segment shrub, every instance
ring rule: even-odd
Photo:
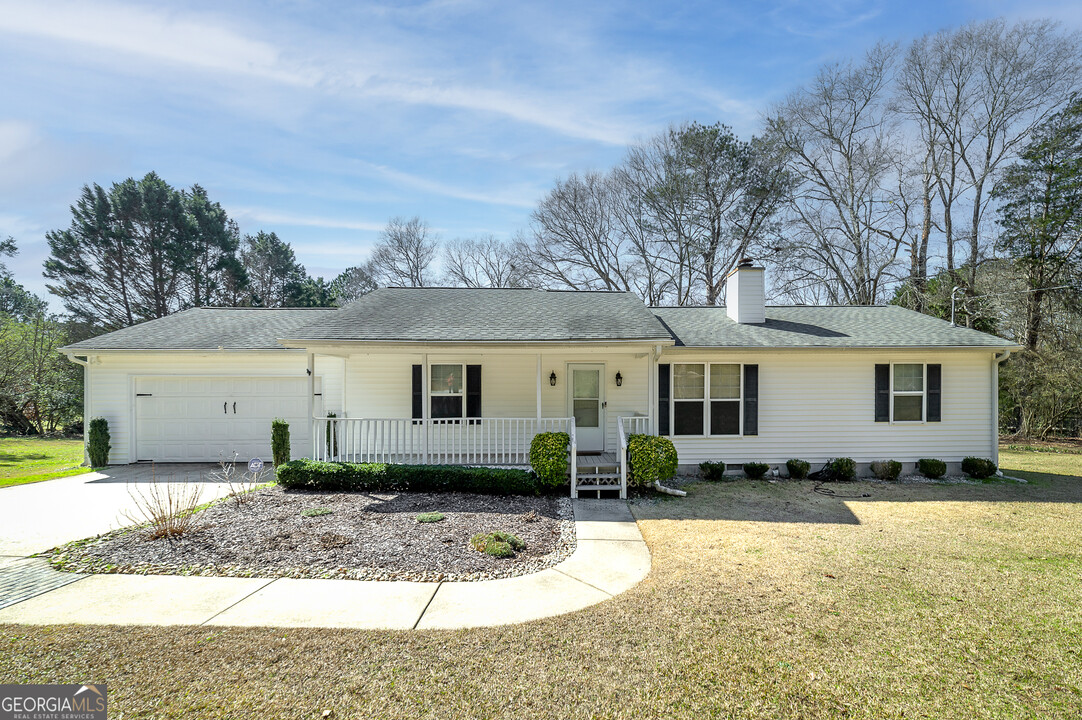
[[[557,488],[563,486],[567,481],[570,438],[569,434],[564,432],[543,432],[534,436],[530,446],[530,465],[539,483],[545,488]]]
[[[137,525],[144,525],[147,538],[151,540],[178,537],[198,529],[203,525],[199,511],[203,489],[200,484],[188,482],[187,477],[184,482],[159,481],[153,468],[151,482],[129,484],[127,489],[132,501],[131,508],[122,512],[123,516]]]
[[[286,464],[290,461],[290,439],[289,426],[287,422],[277,418],[272,421],[271,436],[273,463],[276,467]]]
[[[108,423],[106,419],[99,417],[91,420],[87,439],[87,453],[92,467],[103,467],[108,465],[109,455],[111,449]]]
[[[927,478],[932,479],[938,479],[945,475],[947,467],[945,462],[941,460],[925,458],[917,460],[917,466],[920,473]]]
[[[902,464],[894,460],[888,460],[884,461],[874,461],[869,465],[874,475],[880,480],[895,481],[899,478],[902,468]]]
[[[669,438],[643,434],[633,434],[628,437],[629,473],[631,482],[642,487],[652,486],[657,482],[668,480],[675,475],[678,467],[678,456],[675,447]]]
[[[850,481],[854,479],[856,474],[856,465],[854,459],[847,457],[841,457],[829,461],[824,469],[827,473],[830,479],[838,481]]]
[[[803,479],[807,478],[810,471],[810,464],[809,462],[797,459],[791,459],[786,462],[786,465],[790,478],[795,479]]]
[[[439,522],[445,519],[445,515],[440,512],[427,512],[416,515],[416,521],[419,523],[434,523]]]
[[[397,491],[460,492],[503,495],[536,495],[543,489],[532,474],[522,469],[435,465],[402,465],[375,463],[360,464],[336,462],[320,462],[302,458],[279,466],[276,471],[278,483],[284,488],[294,489],[353,491]]]
[[[516,552],[525,549],[525,543],[515,535],[501,531],[496,531],[485,534],[476,534],[470,539],[471,546],[478,551],[499,558],[513,557]]]
[[[305,517],[317,517],[330,514],[333,512],[329,508],[321,507],[315,508],[306,508],[301,510],[300,514]]]
[[[752,462],[743,464],[742,469],[747,477],[753,479],[759,479],[763,477],[769,469],[769,464]]]
[[[718,461],[700,463],[699,467],[702,478],[709,481],[717,481],[722,480],[726,469],[725,463]]]
[[[995,463],[988,459],[973,457],[965,457],[961,464],[961,469],[968,475],[976,479],[984,479],[990,477],[996,473],[997,467]]]

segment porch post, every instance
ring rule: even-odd
[[[318,439],[316,429],[314,397],[315,382],[314,365],[314,353],[308,351],[307,356],[307,381],[308,386],[307,399],[308,421],[310,425],[310,430],[312,442],[312,453],[311,458],[314,460],[318,459]]]
[[[542,355],[538,352],[536,355],[536,415],[538,422],[542,417]],[[537,428],[540,432],[540,421]]]
[[[429,455],[430,419],[429,386],[429,373],[428,356],[425,352],[422,356],[422,430],[423,464],[428,464]]]

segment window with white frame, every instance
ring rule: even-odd
[[[741,435],[742,385],[741,364],[705,363],[673,363],[672,370],[673,435]]]
[[[430,368],[430,383],[429,387],[431,418],[438,419],[463,418],[465,364],[432,364]]]
[[[925,379],[925,365],[920,363],[897,363],[892,366],[892,418],[894,422],[920,422],[924,420],[925,395],[926,384]]]

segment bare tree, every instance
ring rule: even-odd
[[[423,287],[430,284],[430,268],[436,257],[439,245],[438,237],[432,232],[427,222],[416,216],[407,220],[400,217],[393,217],[382,232],[371,259],[372,271],[380,284],[414,287]]]
[[[788,239],[779,247],[789,273],[782,279],[782,292],[798,296],[806,293],[810,286],[820,285],[830,303],[873,304],[883,299],[888,285],[897,275],[897,256],[909,226],[909,215],[898,201],[903,169],[896,137],[896,123],[887,103],[895,53],[894,46],[878,45],[858,64],[838,64],[825,67],[808,87],[799,90],[777,106],[768,122],[771,138],[788,152],[789,167],[798,185],[788,205]]]
[[[491,235],[477,238],[456,239],[446,244],[444,251],[443,269],[446,283],[453,286],[474,287],[524,287],[528,286],[523,268],[523,262],[516,256],[513,244],[504,242]]]

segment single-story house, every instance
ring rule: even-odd
[[[629,433],[654,433],[672,438],[683,466],[710,460],[780,464],[793,457],[816,463],[847,455],[862,464],[885,458],[911,463],[927,456],[955,463],[970,455],[997,459],[998,367],[1016,344],[896,306],[766,306],[763,269],[744,263],[727,278],[727,307],[647,307],[632,293],[522,289],[382,288],[341,309],[195,308],[67,346],[62,351],[85,368],[85,417],[105,417],[112,433],[111,463],[212,461],[238,453],[240,460],[270,457],[270,419],[280,416],[290,423],[293,456],[360,461],[526,465],[531,438],[540,431],[567,431],[574,437],[573,486],[622,485],[621,462]]]

